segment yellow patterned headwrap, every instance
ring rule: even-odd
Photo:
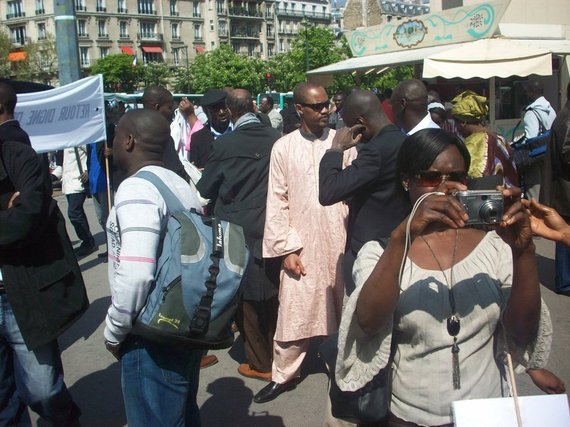
[[[470,90],[467,90],[455,97],[452,101],[453,106],[452,109],[452,115],[461,121],[470,122],[480,122],[489,113],[489,108],[486,102],[488,98],[478,95],[474,92]]]

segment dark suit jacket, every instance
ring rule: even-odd
[[[18,141],[0,141],[0,260],[5,288],[17,322],[28,349],[34,349],[53,340],[75,321],[87,308],[88,302],[84,284],[77,260],[65,229],[65,221],[55,202],[51,197],[51,180],[44,172],[35,152],[31,147]],[[12,208],[8,208],[8,201],[15,191],[21,192]]]
[[[388,125],[382,129],[378,135],[366,143],[361,144],[357,158],[347,168],[342,169],[343,152],[328,150],[321,160],[319,172],[319,200],[322,205],[330,205],[348,199],[350,205],[347,246],[356,254],[367,241],[388,237],[393,229],[402,222],[410,210],[410,204],[396,193],[396,163],[398,152],[406,136],[394,125]]]
[[[265,219],[265,208],[268,184],[269,164],[271,150],[275,141],[281,137],[280,132],[261,123],[249,123],[238,127],[230,133],[219,137],[213,144],[212,151],[197,187],[202,196],[214,200],[214,214],[222,219],[241,225],[244,229],[245,236],[253,256],[262,259],[261,248]]]
[[[204,168],[208,159],[214,138],[209,125],[204,125],[204,127],[192,135],[189,154],[189,161],[197,167],[201,169]]]
[[[17,120],[10,120],[0,124],[0,138],[5,141],[9,140],[21,142],[31,146],[31,143],[28,135],[21,127]]]

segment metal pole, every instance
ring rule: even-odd
[[[190,93],[189,78],[189,63],[188,50],[188,46],[184,46],[185,50],[186,58],[186,85],[187,93]]]
[[[309,71],[309,55],[308,36],[308,21],[304,20],[305,30],[305,57],[306,67],[306,71]]]
[[[56,49],[58,58],[59,80],[60,85],[64,85],[80,79],[80,71],[77,30],[74,0],[54,0],[55,31],[56,41]]]

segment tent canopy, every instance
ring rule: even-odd
[[[475,78],[508,77],[514,75],[520,76],[537,75],[552,75],[552,64],[551,51],[526,45],[520,41],[498,38],[482,39],[449,49],[429,56],[424,59],[423,78],[441,77],[446,78]]]
[[[451,51],[460,50],[467,53],[467,58],[472,62],[463,64],[464,69],[475,67],[477,61],[486,63],[484,68],[494,70],[492,75],[499,76],[538,74],[552,75],[551,66],[548,65],[550,72],[545,69],[547,62],[551,64],[551,53],[565,55],[570,54],[570,40],[534,39],[517,39],[493,38],[461,43],[404,50],[374,55],[352,58],[312,70],[308,72],[308,76],[332,76],[333,74],[359,72],[364,73],[369,70],[390,66],[422,63],[427,58],[431,59],[444,55],[449,59],[460,64],[460,56],[452,57],[446,54]],[[485,53],[477,51],[481,48],[475,43],[485,42],[493,47],[488,49],[494,52],[499,51],[501,56],[483,61],[480,56]],[[443,65],[444,70],[455,64],[438,59]],[[446,77],[435,70],[430,76],[435,75]],[[471,75],[471,77],[478,77],[485,78],[485,75]],[[510,47],[505,50],[506,42]],[[425,73],[425,64],[424,67],[424,77],[428,77]],[[501,74],[497,74],[501,68]],[[452,77],[460,77],[456,75]]]

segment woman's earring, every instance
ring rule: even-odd
[[[408,192],[409,188],[408,189],[408,184],[405,180],[404,182],[403,180],[402,185],[405,192]]]

